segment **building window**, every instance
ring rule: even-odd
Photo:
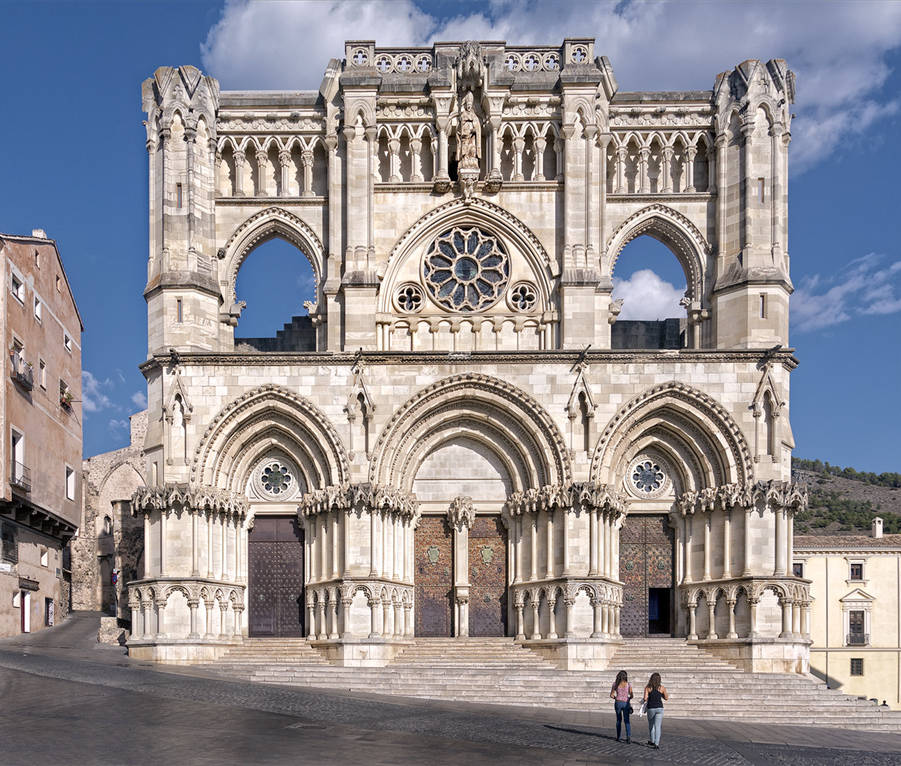
[[[49,553],[47,550],[42,548],[40,554],[40,562],[41,566],[45,567],[49,567]]]
[[[11,467],[10,483],[14,486],[27,491],[30,490],[30,478],[29,471],[25,465],[25,438],[23,434],[13,428],[11,431]]]
[[[850,658],[850,676],[864,676],[864,662],[863,658]]]
[[[757,183],[758,199],[761,204],[765,202],[765,178],[758,178]]]
[[[61,292],[61,286],[62,284],[60,275],[56,275],[56,288],[58,292]]]
[[[864,579],[863,574],[863,562],[855,562],[850,564],[850,580],[855,581],[861,581]]]
[[[848,624],[849,630],[846,643],[850,646],[856,646],[867,645],[869,636],[866,634],[865,617],[865,610],[850,610],[848,614]]]
[[[804,578],[804,564],[801,562],[794,562],[792,568],[793,576],[800,578]]]
[[[25,291],[24,284],[21,279],[14,274],[11,275],[11,291],[16,299],[20,302],[24,304]]]
[[[66,382],[62,379],[59,380],[59,389],[60,405],[67,410],[71,409],[73,400],[73,396]]]
[[[177,323],[183,323],[183,303],[181,298],[177,298],[176,303]]]
[[[499,239],[486,231],[478,228],[457,227],[444,232],[431,243],[422,264],[423,276],[432,298],[441,306],[452,311],[481,311],[495,304],[505,289],[510,272],[509,259]]]
[[[12,598],[12,604],[13,608],[20,608],[21,602],[21,591],[14,591]]]
[[[69,500],[75,500],[75,471],[66,465],[65,472],[65,482],[66,498]]]
[[[183,197],[182,184],[177,182],[176,187],[176,208],[181,209],[183,205]]]
[[[39,362],[39,383],[42,389],[46,390],[46,364],[44,360],[40,359]]]
[[[35,295],[34,302],[34,314],[35,318],[38,322],[42,322],[42,303],[40,299]]]
[[[67,351],[70,352],[72,351],[72,342],[70,337],[68,334],[64,334],[64,346]]]
[[[759,294],[759,300],[760,318],[764,320],[767,316],[766,298],[766,294]]]
[[[14,564],[18,561],[16,537],[14,529],[9,526],[4,526],[0,531],[0,560]]]
[[[38,249],[34,249],[34,264],[36,268],[40,268],[40,253]]]

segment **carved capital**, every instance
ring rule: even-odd
[[[458,496],[452,500],[447,512],[447,518],[449,526],[460,531],[471,528],[475,520],[476,511],[473,505],[472,497],[466,496]]]

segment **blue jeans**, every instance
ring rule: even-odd
[[[625,702],[615,701],[616,725],[617,740],[621,738],[621,728],[623,719],[624,719],[627,738],[631,738],[630,718],[628,709],[631,702]]]
[[[659,746],[663,716],[664,712],[663,708],[648,708],[647,713],[649,732],[649,737],[652,744]]]

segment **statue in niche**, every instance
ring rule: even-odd
[[[473,170],[479,171],[481,154],[481,124],[479,118],[474,109],[474,97],[472,91],[466,91],[460,108],[457,132],[457,152],[458,170]]]

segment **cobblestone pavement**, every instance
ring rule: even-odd
[[[551,710],[443,703],[253,684],[222,679],[194,668],[161,668],[128,659],[119,648],[87,644],[71,625],[29,639],[0,642],[0,738],[3,764],[37,766],[65,761],[85,766],[89,764],[326,764],[576,764],[638,763],[657,764],[852,764],[880,766],[901,763],[901,735],[857,732],[797,726],[768,727],[665,719],[661,751],[645,748],[646,722],[634,720],[634,744],[616,743],[612,715],[581,715]]]

